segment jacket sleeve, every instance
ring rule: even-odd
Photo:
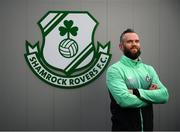
[[[148,105],[148,103],[147,102],[142,100],[136,96],[130,93],[129,92],[127,87],[125,83],[125,81],[122,76],[122,74],[119,70],[114,67],[110,67],[107,71],[106,76],[106,82],[109,90],[116,101],[118,105],[119,104],[122,107],[124,107],[137,108],[142,107]]]
[[[166,103],[168,100],[169,99],[169,95],[167,90],[165,86],[163,85],[159,79],[159,78],[156,72],[153,67],[150,66],[150,70],[152,77],[152,84],[156,84],[158,88],[159,89],[154,90],[150,90],[138,89],[139,90],[140,98],[143,99],[144,99],[151,102],[152,103],[157,104]]]

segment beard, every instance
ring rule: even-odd
[[[141,53],[141,52],[140,48],[138,48],[135,46],[130,49],[128,49],[128,48],[124,46],[124,55],[133,60],[137,59],[140,55]],[[137,50],[134,54],[131,50],[135,49],[134,48]]]

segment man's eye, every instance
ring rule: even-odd
[[[137,43],[139,43],[139,40],[134,41]]]
[[[130,40],[128,41],[126,42],[128,43],[132,43],[132,41]]]

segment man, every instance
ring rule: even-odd
[[[112,130],[126,130],[131,131],[135,130],[140,131],[153,131],[153,109],[152,104],[160,104],[168,102],[169,95],[167,90],[165,86],[160,81],[156,72],[152,66],[144,64],[139,56],[140,56],[141,52],[140,40],[138,34],[131,29],[128,29],[122,33],[120,37],[120,41],[119,48],[124,54],[119,61],[108,68],[106,76],[106,81],[109,91],[111,100],[112,126]]]

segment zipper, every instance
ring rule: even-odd
[[[142,113],[142,109],[140,107],[140,112],[141,124],[141,132],[145,131],[143,129],[143,118]]]
[[[141,125],[141,132],[143,132],[143,122],[142,109],[140,107],[140,113]],[[141,84],[139,78],[139,75],[135,74],[136,78],[138,78],[137,80],[138,82],[138,87],[139,85],[138,90],[141,86]]]
[[[142,109],[140,107],[140,113],[141,125],[141,132],[145,131],[143,129],[143,122]],[[135,74],[136,78],[138,78],[137,80],[138,82],[138,87],[139,85],[138,89],[141,88],[141,84],[139,78],[139,75]]]

